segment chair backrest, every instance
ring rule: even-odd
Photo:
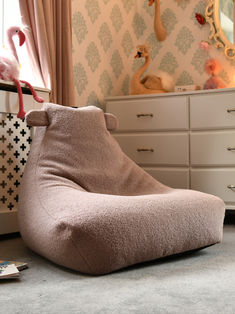
[[[104,113],[102,109],[92,106],[82,107],[78,108],[66,107],[48,103],[44,105],[43,110],[39,111],[31,111],[26,116],[26,120],[29,125],[40,126],[37,130],[31,149],[30,156],[35,161],[30,165],[38,168],[38,174],[41,180],[54,180],[60,177],[73,181],[87,191],[91,192],[108,194],[125,195],[153,194],[167,188],[155,180],[125,155],[118,144],[107,129],[112,130],[116,128],[117,124],[117,120],[113,115]]]

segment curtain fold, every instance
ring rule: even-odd
[[[28,31],[26,30],[26,42],[31,64],[34,70],[43,82],[45,87],[51,89],[51,100],[52,102],[67,106],[74,106],[74,87],[73,74],[72,51],[72,36],[71,13],[71,0],[19,0],[23,24],[29,27]]]

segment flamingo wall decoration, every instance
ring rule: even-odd
[[[25,41],[25,35],[21,29],[17,26],[11,26],[7,31],[7,41],[8,47],[10,51],[5,51],[7,50],[2,49],[0,55],[0,79],[8,81],[12,81],[15,83],[19,97],[19,111],[16,117],[23,119],[25,115],[23,104],[23,98],[22,91],[20,83],[21,82],[28,86],[34,98],[38,102],[44,102],[44,98],[38,97],[33,87],[28,82],[23,80],[19,80],[19,73],[20,75],[19,66],[19,61],[15,46],[12,38],[17,35],[19,38],[19,46],[23,45]]]
[[[166,31],[163,25],[161,20],[160,9],[160,5],[159,0],[149,0],[149,6],[152,6],[154,2],[155,4],[155,11],[154,24],[154,28],[155,34],[158,40],[160,41],[164,41],[166,38]]]

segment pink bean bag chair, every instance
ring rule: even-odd
[[[108,130],[114,130],[117,124],[116,118],[93,106],[77,108],[65,107],[53,104],[44,104],[42,111],[30,111],[26,116],[27,125],[38,126],[36,131],[22,181],[19,202],[19,222],[21,234],[25,242],[31,249],[58,264],[82,272],[92,274],[105,274],[130,265],[212,245],[221,241],[225,207],[222,200],[214,196],[191,190],[180,190],[169,188],[154,179],[125,155]]]

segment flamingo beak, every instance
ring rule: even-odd
[[[18,32],[19,40],[19,46],[22,46],[24,44],[26,37],[25,39],[25,34],[21,31]]]

